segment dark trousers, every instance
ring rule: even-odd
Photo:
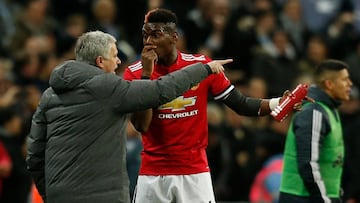
[[[280,192],[279,203],[324,203],[324,201],[320,198],[313,197],[309,197],[299,196],[291,194]],[[342,203],[341,199],[339,198],[331,198],[331,203]]]

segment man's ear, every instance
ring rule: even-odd
[[[328,79],[324,81],[324,86],[325,84],[326,89],[330,89],[330,91],[333,87],[333,81]]]
[[[103,57],[102,56],[98,56],[97,58],[96,56],[95,62],[96,66],[102,69],[103,69],[104,65],[103,67]]]

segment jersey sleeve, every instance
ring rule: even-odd
[[[219,73],[221,74],[213,74],[210,76],[209,77],[210,87],[210,91],[212,95],[213,95],[215,100],[220,100],[226,97],[234,87],[224,73]]]
[[[232,89],[234,89],[234,87],[224,73],[222,71],[222,73],[210,75],[207,79],[210,85],[209,84],[210,89],[210,93],[213,95],[215,100],[220,100],[224,98],[228,94],[229,94]],[[204,61],[200,61],[205,64],[213,60],[209,57],[204,55],[195,55],[199,58],[204,57]]]
[[[131,81],[137,79],[141,79],[142,71],[142,66],[141,61],[138,61],[134,63],[125,68],[125,70],[123,74],[123,79]]]

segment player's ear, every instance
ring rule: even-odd
[[[177,32],[173,32],[172,36],[175,41],[179,41],[178,40],[179,37]]]

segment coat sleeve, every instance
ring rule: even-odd
[[[305,109],[295,117],[293,128],[295,133],[297,161],[299,173],[303,181],[305,186],[309,192],[311,196],[315,202],[325,202],[329,201],[325,191],[324,182],[320,172],[319,159],[321,146],[325,136],[330,130],[330,125],[327,117],[325,117],[326,113],[319,107],[315,107],[313,108]]]
[[[119,112],[126,113],[152,108],[168,102],[174,99],[204,79],[209,75],[209,68],[205,68],[206,66],[200,63],[196,63],[182,69],[161,77],[156,80],[139,80],[127,81],[112,74],[105,74],[96,79],[97,81],[92,81],[88,82],[89,91],[99,99],[104,98],[108,99],[110,104]]]
[[[39,193],[42,197],[44,201],[46,200],[45,185],[45,169],[44,171],[45,163],[45,158],[46,136],[47,129],[46,125],[46,121],[43,106],[42,104],[45,103],[44,97],[46,97],[45,93],[41,102],[33,116],[32,121],[30,133],[27,140],[27,155],[26,160],[27,164],[27,168],[31,175],[37,188]]]

